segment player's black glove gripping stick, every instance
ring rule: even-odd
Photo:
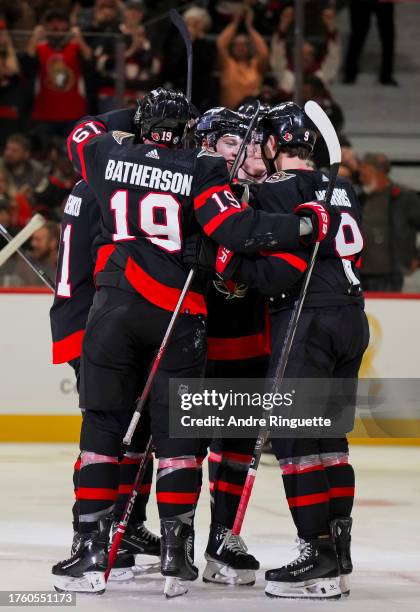
[[[328,147],[330,162],[329,182],[325,198],[326,205],[330,203],[336,181],[341,158],[341,150],[337,135],[328,117],[318,104],[313,101],[308,101],[305,106],[305,112],[317,127]],[[299,297],[295,303],[284,341],[281,356],[276,371],[273,386],[273,392],[277,392],[283,380],[290,352],[311,277],[320,243],[316,242],[313,251],[312,256],[303,280]],[[233,535],[239,535],[241,530],[262,453],[262,449],[269,434],[269,428],[265,427],[260,429],[255,445],[247,476],[236,515],[232,531]],[[229,536],[229,531],[228,533],[219,550],[222,549]]]
[[[55,286],[54,281],[51,279],[49,277],[43,269],[37,266],[33,260],[23,252],[21,248],[16,248],[15,252],[19,253],[18,254],[39,278],[44,282],[44,284],[54,292]],[[34,227],[37,228],[41,227],[46,222],[41,215],[35,215],[30,222],[27,227],[34,223]],[[14,238],[1,223],[0,226],[0,234],[6,239],[8,243],[12,243],[14,240]]]

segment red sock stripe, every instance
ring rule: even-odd
[[[346,497],[354,497],[355,489],[355,487],[332,487],[329,492],[331,498]]]
[[[212,451],[209,453],[209,457],[208,460],[215,463],[221,463],[222,459],[222,457],[221,453],[216,453]]]
[[[141,460],[141,458],[137,458],[123,457],[123,458],[119,463],[119,465],[139,465]]]
[[[247,454],[243,454],[223,451],[222,454],[223,458],[229,459],[238,462],[246,464],[250,464],[252,457],[252,455]]]
[[[218,489],[216,490],[223,492],[235,495],[241,496],[243,490],[243,486],[239,485],[235,485],[227,482],[218,480],[214,484],[214,490]]]
[[[133,485],[128,485],[120,484],[118,488],[118,494],[130,494],[133,488]],[[151,490],[151,483],[146,483],[148,484],[142,484],[139,489],[139,494],[149,494]]]
[[[194,504],[197,502],[198,496],[197,492],[191,493],[164,492],[156,492],[157,503],[178,504]]]
[[[304,506],[313,505],[321,503],[327,503],[329,500],[329,494],[327,491],[322,493],[318,493],[306,495],[299,496],[291,498],[288,498],[288,502],[289,508],[299,507]]]
[[[209,488],[210,492],[213,492],[215,489],[215,482],[213,481],[209,481]]]
[[[81,461],[80,456],[76,461],[74,465],[74,470],[76,471],[80,471]]]
[[[295,464],[288,464],[286,465],[280,466],[283,475],[298,474],[302,474],[322,470],[325,468],[322,464],[318,464],[307,467]]]
[[[118,493],[117,489],[98,488],[94,488],[80,487],[77,492],[77,499],[82,499],[89,500],[87,499],[96,500],[109,500],[114,501],[117,499]]]

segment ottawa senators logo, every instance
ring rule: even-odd
[[[74,72],[64,61],[63,57],[59,54],[50,57],[47,64],[47,71],[46,86],[52,90],[62,92],[67,92],[74,88],[76,78]]]
[[[153,141],[158,142],[160,141],[160,134],[156,132],[152,132],[151,136],[153,140]]]

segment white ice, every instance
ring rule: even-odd
[[[235,588],[203,584],[200,579],[193,583],[188,594],[176,600],[166,601],[162,596],[163,580],[159,575],[140,577],[133,583],[109,587],[105,595],[77,595],[77,611],[147,611],[254,612],[299,610],[303,612],[327,608],[331,610],[382,612],[420,611],[420,447],[368,447],[354,446],[351,457],[357,473],[357,499],[354,511],[353,558],[356,570],[352,576],[352,592],[349,598],[334,602],[313,602],[270,600],[264,595],[264,570],[279,565],[295,556],[293,547],[294,532],[285,501],[279,469],[270,457],[265,457],[259,471],[249,511],[242,532],[251,552],[259,558],[262,566],[256,586]],[[52,590],[50,568],[56,561],[68,558],[71,539],[72,467],[77,447],[70,445],[32,445],[2,444],[0,448],[0,590]],[[197,514],[197,534],[196,557],[200,570],[204,567],[203,556],[209,521],[208,487],[204,486]],[[148,527],[158,532],[158,522],[155,501],[151,496]]]

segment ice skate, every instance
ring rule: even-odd
[[[184,581],[193,581],[197,579],[198,575],[198,568],[193,565],[193,529],[178,519],[173,519],[166,519],[161,521],[161,532],[162,536],[161,543],[161,569],[162,575],[166,577],[164,593],[167,598],[173,598],[184,594],[189,590]]]
[[[56,591],[65,592],[104,593],[106,587],[105,574],[108,563],[108,544],[104,537],[97,531],[79,535],[77,549],[70,559],[60,562],[53,566],[52,570],[53,578],[53,584]]]
[[[110,574],[109,580],[129,580],[135,577],[160,571],[160,538],[148,530],[143,523],[138,523],[132,527],[128,527],[121,541],[121,545],[117,557],[116,564]],[[157,557],[156,561],[145,563],[141,556],[143,555],[153,556]],[[119,524],[114,522],[112,526],[112,533],[114,534]],[[125,575],[121,572],[124,568],[126,571]]]
[[[336,547],[340,571],[340,588],[343,596],[349,596],[350,592],[350,581],[349,576],[352,572],[353,568],[351,557],[351,538],[352,518],[348,517],[341,517],[333,520],[330,524],[331,532],[331,536],[334,541]]]
[[[299,545],[300,554],[294,561],[280,568],[267,571],[265,575],[267,582],[265,592],[267,596],[281,598],[316,599],[339,599],[341,595],[339,583],[339,567],[334,542],[328,538],[306,541],[301,539]]]
[[[216,523],[211,525],[208,544],[205,554],[207,564],[203,574],[203,582],[221,584],[236,586],[246,585],[251,586],[255,584],[255,572],[260,566],[259,562],[251,555],[247,552],[247,548],[241,537],[231,534],[229,529],[220,524]]]

